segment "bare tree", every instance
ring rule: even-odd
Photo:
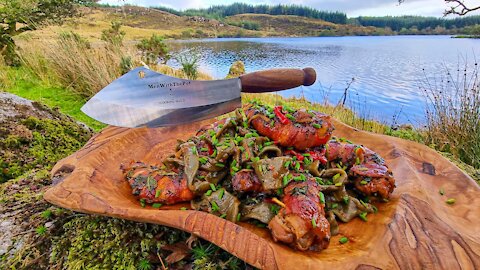
[[[476,10],[480,10],[480,0],[478,6],[476,5],[472,6],[471,4],[465,4],[465,0],[444,0],[448,7],[446,8],[444,12],[444,16],[453,15],[458,15],[462,16],[467,14],[468,13]],[[407,0],[398,0],[399,4],[401,4]]]

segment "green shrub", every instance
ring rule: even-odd
[[[120,46],[123,45],[123,41],[125,34],[125,32],[121,30],[120,29],[122,25],[121,22],[113,21],[111,23],[111,28],[103,30],[102,32],[101,39],[112,45],[116,46]]]
[[[176,60],[181,64],[182,68],[181,70],[184,72],[188,79],[194,80],[197,79],[199,73],[198,68],[198,56],[194,55],[181,55],[177,56]]]
[[[169,51],[168,47],[164,41],[164,38],[155,34],[154,34],[148,39],[142,39],[139,44],[136,45],[138,49],[142,52],[142,58],[145,63],[150,64],[155,64],[158,62],[165,64],[170,58]]]

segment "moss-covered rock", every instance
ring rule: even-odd
[[[72,153],[86,143],[93,133],[91,129],[58,112],[38,103],[29,101],[11,94],[5,93],[0,93],[0,183],[15,178],[32,169],[37,169],[42,168],[49,169],[60,159]]]
[[[162,226],[78,213],[51,205],[43,199],[43,192],[52,184],[49,172],[52,165],[61,158],[79,149],[92,134],[91,130],[67,117],[42,105],[10,95],[0,94],[0,128],[0,149],[5,170],[1,174],[3,180],[16,176],[4,183],[0,183],[0,224],[2,232],[0,236],[0,269],[162,269],[162,264],[171,269],[244,269],[250,267],[232,255],[203,240],[199,240],[182,231]]]
[[[243,62],[241,61],[235,61],[230,68],[227,77],[226,75],[227,80],[229,78],[235,78],[245,74],[245,66]]]

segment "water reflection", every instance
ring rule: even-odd
[[[362,114],[389,122],[400,112],[398,119],[401,123],[409,122],[416,124],[423,122],[424,108],[424,99],[418,85],[427,78],[439,78],[445,74],[445,68],[456,70],[458,64],[463,59],[473,61],[474,55],[480,55],[480,40],[455,39],[445,36],[395,36],[393,37],[335,37],[313,38],[262,38],[216,39],[171,42],[170,46],[174,52],[189,50],[199,55],[201,70],[210,74],[216,78],[222,78],[226,75],[231,64],[238,59],[244,61],[247,72],[270,68],[287,67],[303,68],[309,65],[317,70],[317,83],[309,87],[303,87],[305,97],[313,101],[322,102],[326,95],[330,103],[334,104],[338,102],[351,78],[356,79],[349,89],[348,105],[353,108],[363,108]],[[298,88],[281,92],[285,96],[299,96],[301,93]],[[174,61],[170,61],[172,65],[179,65]]]

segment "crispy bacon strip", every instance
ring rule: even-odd
[[[180,202],[191,201],[194,197],[194,195],[187,186],[187,181],[182,169],[182,171],[178,174],[173,172],[169,175],[153,166],[149,166],[140,162],[136,162],[130,166],[126,171],[126,177],[132,189],[132,193],[140,199],[144,199],[148,203],[155,203],[174,204]]]
[[[324,249],[328,247],[330,238],[330,225],[325,216],[324,206],[320,201],[319,196],[320,188],[316,181],[308,179],[306,182],[299,182],[291,181],[284,190],[283,202],[285,205],[273,219],[269,222],[268,226],[270,229],[274,240],[286,243],[300,250],[305,250],[309,249],[318,250]]]
[[[291,115],[297,120],[282,121],[277,115],[271,119],[258,109],[251,107],[246,110],[246,115],[249,120],[251,125],[258,131],[258,133],[269,138],[279,144],[286,147],[293,147],[300,150],[317,146],[324,145],[331,137],[334,128],[333,127],[330,116],[316,112],[308,113],[303,110],[297,111]],[[276,107],[277,112],[279,107]],[[282,112],[286,115],[288,113]]]

